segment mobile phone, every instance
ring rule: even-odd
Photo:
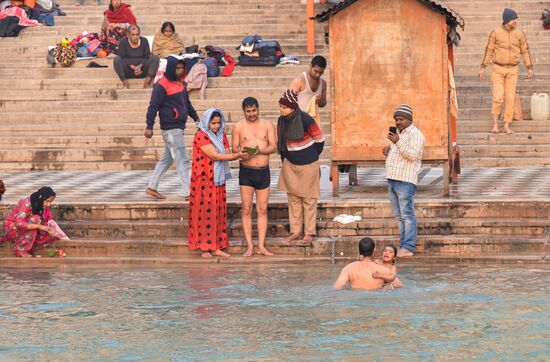
[[[389,132],[395,134],[397,134],[397,128],[395,127],[389,127]]]

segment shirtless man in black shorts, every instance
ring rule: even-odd
[[[245,257],[253,256],[254,246],[252,240],[252,213],[254,193],[256,194],[256,208],[258,216],[258,254],[269,256],[274,255],[265,248],[265,240],[267,232],[268,220],[267,212],[269,195],[270,180],[269,155],[277,151],[276,134],[274,125],[269,121],[260,119],[258,101],[254,98],[248,97],[243,100],[242,106],[245,118],[236,124],[232,133],[232,150],[243,150],[251,155],[240,160],[239,181],[242,206],[242,224],[247,245],[247,250],[244,254]]]

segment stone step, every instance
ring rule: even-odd
[[[124,149],[145,148],[164,148],[164,142],[159,132],[150,139],[146,139],[143,135],[135,136],[80,136],[76,137],[72,136],[42,136],[38,141],[35,136],[30,134],[23,137],[0,137],[0,148],[15,150],[20,149],[32,150],[37,149],[63,149],[68,152],[72,149],[85,149],[86,147],[113,149],[120,148]],[[188,129],[184,137],[185,144],[191,149],[195,133],[193,129]],[[325,146],[329,147],[331,136],[327,133]],[[145,128],[143,124],[141,131]]]
[[[466,65],[477,65],[479,68],[479,64],[481,64],[484,53],[483,48],[479,52],[465,53],[460,52],[460,53],[455,54],[455,62],[462,67]],[[539,51],[530,50],[531,58],[534,65],[534,69],[538,64],[546,64],[550,62],[550,57],[547,52],[542,49]]]
[[[101,112],[99,110],[82,113],[78,111],[74,112],[61,112],[55,111],[43,113],[39,112],[3,112],[0,121],[0,125],[5,125],[12,126],[17,124],[23,127],[32,127],[24,129],[28,132],[32,132],[34,128],[44,128],[53,127],[45,125],[52,124],[61,127],[69,127],[74,126],[91,128],[91,124],[98,126],[106,125],[114,123],[131,126],[134,124],[145,125],[145,113],[132,111],[106,112]],[[275,123],[280,114],[278,110],[270,109],[262,103],[260,105],[262,118],[270,120]],[[231,125],[243,118],[242,110],[235,109],[223,110],[227,118],[228,125]],[[329,120],[329,110],[327,108],[321,109],[320,115],[323,120]],[[192,120],[188,120],[187,127],[194,127]],[[195,108],[199,115],[206,109]],[[39,127],[31,126],[29,125],[39,125]],[[327,134],[330,133],[327,129]]]
[[[535,157],[508,157],[504,158],[500,157],[484,157],[482,158],[469,156],[461,158],[461,165],[465,168],[481,168],[504,167],[515,167],[524,168],[535,167],[550,166],[550,159],[547,157],[533,158]]]
[[[504,158],[515,157],[529,157],[546,158],[545,163],[550,164],[550,144],[544,144],[529,145],[521,144],[520,145],[514,144],[504,146],[499,144],[494,144],[484,145],[479,144],[475,145],[461,145],[461,153],[466,157],[470,157],[474,158],[479,157],[500,157]]]
[[[148,237],[152,238],[185,236],[187,232],[187,220],[174,220],[134,221],[123,220],[93,221],[73,221],[69,223],[59,222],[60,227],[71,237],[78,239],[84,238],[99,239]],[[452,219],[438,218],[438,220],[418,218],[417,222],[419,235],[444,235],[461,234],[527,236],[544,236],[550,223],[548,220],[523,218],[514,220],[504,219]],[[398,223],[392,218],[362,220],[360,222],[343,225],[332,221],[317,221],[317,234],[322,237],[339,236],[355,236],[370,235],[374,236],[399,235]],[[289,220],[282,219],[268,221],[267,237],[284,237],[289,235]],[[228,225],[229,238],[244,238],[240,219],[229,220]],[[252,230],[255,238],[257,230]]]
[[[464,121],[481,120],[486,119],[491,116],[491,105],[487,105],[483,107],[473,107],[463,108],[459,109],[459,116],[460,120]],[[528,119],[530,115],[530,111],[523,102],[522,104],[524,117]],[[524,121],[519,121],[518,124],[522,122]],[[530,122],[529,120],[524,123]]]
[[[76,27],[71,31],[64,31],[59,34],[43,34],[41,29],[37,29],[35,34],[30,33],[33,29],[29,29],[27,33],[21,32],[22,36],[14,38],[3,38],[3,44],[6,48],[13,49],[22,48],[21,51],[27,55],[29,49],[40,49],[47,50],[47,47],[58,43],[61,38],[77,36],[83,32],[83,27]],[[222,47],[227,52],[231,54],[238,54],[236,48],[241,42],[244,36],[251,35],[248,31],[244,32],[224,31],[226,32],[213,31],[205,33],[189,33],[181,34],[184,45],[197,44],[202,47],[209,45],[214,45]],[[262,38],[266,40],[278,40],[284,52],[288,46],[296,46],[305,43],[307,38],[304,31],[284,31],[279,28],[274,28],[273,30],[262,33]],[[318,27],[314,35],[316,46],[323,47],[326,45],[325,38],[325,31]],[[150,33],[145,31],[141,32],[143,36],[151,36],[159,30],[151,29]],[[251,31],[252,35],[258,32]]]
[[[462,63],[458,63],[455,72],[455,76],[462,77],[466,76],[471,77],[478,77],[480,69],[481,59],[481,55],[477,60],[473,59],[467,64]],[[547,75],[550,71],[550,64],[539,63],[534,66],[535,77],[537,77],[538,72],[540,72]],[[519,77],[522,78],[526,77],[527,71],[523,63],[520,66]],[[487,82],[489,82],[491,68],[489,67],[486,72]]]
[[[550,132],[530,132],[532,133],[519,132],[509,135],[503,133],[499,134],[489,134],[486,132],[480,132],[476,133],[459,133],[459,139],[460,145],[475,145],[480,144],[503,145],[545,145],[550,144]]]
[[[0,171],[99,171],[104,172],[117,171],[153,171],[164,149],[155,149],[157,156],[156,158],[150,155],[146,157],[142,156],[138,157],[133,157],[132,150],[112,150],[100,149],[94,154],[107,155],[129,153],[128,160],[110,161],[110,157],[87,157],[87,159],[76,161],[61,161],[58,159],[71,158],[73,154],[70,151],[50,156],[50,159],[44,159],[49,155],[47,150],[40,150],[37,154],[41,156],[36,156],[28,161],[17,161],[0,163]],[[330,165],[330,151],[328,146],[327,150],[322,153],[319,160],[321,165]],[[270,161],[270,167],[273,169],[280,169],[282,165],[280,158],[273,156]],[[234,169],[239,167],[238,161],[232,161],[229,166]],[[151,150],[150,154],[156,154]]]
[[[95,78],[83,79],[76,78],[72,79],[16,79],[0,84],[0,92],[7,90],[13,91],[18,90],[73,90],[85,90],[104,91],[121,89],[120,81],[115,77],[102,78],[94,77]],[[278,83],[289,85],[296,75],[307,69],[307,64],[289,68],[289,70],[294,70],[296,74],[288,74],[284,76],[272,76],[268,75],[258,76],[246,76],[235,74],[230,77],[213,77],[208,79],[208,85],[207,92],[214,89],[222,89],[244,87],[252,88],[261,87],[266,88]],[[131,91],[138,91],[144,81],[137,79],[129,79]]]
[[[29,100],[24,102],[26,111],[36,112],[40,111],[47,112],[54,112],[58,110],[70,111],[69,110],[80,111],[88,109],[118,111],[122,111],[130,109],[142,112],[145,116],[149,101],[137,100],[129,100],[121,101],[104,99],[96,100],[83,99],[81,100],[59,100],[54,102],[46,100]],[[194,100],[193,104],[196,109],[201,110],[214,106],[225,112],[229,112],[229,110],[238,110],[241,106],[242,102],[242,98],[234,98],[214,101],[212,100]],[[0,102],[0,111],[5,112],[13,112],[21,109],[21,101],[5,100]],[[261,98],[257,98],[259,103],[263,105],[263,108],[268,108],[267,105],[272,104],[273,108],[278,107],[278,101],[279,97],[269,98],[270,99]],[[242,114],[242,110],[240,110],[238,115]],[[284,88],[281,88],[281,95]]]
[[[89,90],[42,90],[38,91],[20,90],[13,90],[8,93],[0,95],[0,100],[5,101],[23,101],[28,103],[29,99],[33,102],[46,101],[53,101],[57,102],[62,101],[92,100],[96,102],[104,100],[116,100],[124,102],[129,101],[140,101],[148,104],[151,97],[151,89],[111,89]],[[262,87],[208,88],[206,91],[206,100],[216,100],[216,102],[222,102],[225,100],[243,99],[250,96],[254,96],[259,100],[270,100],[275,106],[271,108],[278,108],[278,100],[283,92],[290,84],[285,79],[280,82],[275,82],[269,87]],[[198,91],[190,91],[190,98],[193,102],[198,104],[205,103],[200,101]]]
[[[164,149],[160,147],[154,147],[152,144],[144,147],[117,148],[76,148],[22,149],[0,149],[0,156],[1,168],[8,166],[7,163],[20,164],[22,160],[27,160],[35,164],[43,163],[58,164],[69,163],[110,162],[126,162],[130,161],[149,162],[156,163],[162,156]],[[324,149],[321,158],[329,159],[330,151],[330,147],[328,144]],[[281,163],[277,156],[272,159],[273,164]]]
[[[94,126],[87,126],[84,124],[66,124],[46,125],[24,124],[13,126],[6,126],[0,129],[0,136],[9,137],[17,136],[24,137],[35,135],[46,136],[100,136],[142,136],[145,125],[145,121],[141,120],[142,121],[128,124],[120,123],[109,123],[104,125]],[[196,128],[192,120],[187,123],[187,135],[194,135]],[[323,123],[322,131],[327,131],[325,136],[330,138],[330,132],[328,132],[329,124]],[[231,135],[231,128],[228,126],[227,135]],[[229,126],[235,125],[235,122],[230,122]],[[158,129],[156,132],[159,133]]]
[[[460,134],[479,133],[484,133],[484,131],[487,135],[490,131],[492,126],[492,120],[488,119],[483,120],[469,121],[459,121],[458,128]],[[519,121],[513,123],[511,127],[516,131],[520,133],[533,133],[533,134],[541,132],[545,133],[550,131],[550,124],[540,125],[542,126],[530,124],[534,121]],[[496,137],[500,137],[502,135],[495,135]],[[499,125],[502,127],[502,124]]]
[[[301,17],[297,14],[289,14],[289,18],[281,19],[276,10],[263,10],[259,12],[251,12],[240,14],[219,14],[224,10],[220,9],[208,15],[194,18],[191,14],[181,15],[190,21],[186,22],[178,21],[173,22],[178,33],[188,37],[192,34],[198,34],[206,32],[212,35],[218,34],[222,35],[224,30],[236,35],[241,34],[246,35],[252,31],[262,34],[277,31],[306,31],[305,12]],[[83,31],[88,31],[100,33],[103,17],[95,15],[86,15],[81,17],[56,17],[56,27],[45,28],[41,27],[26,29],[22,32],[27,36],[35,35],[46,36],[61,36],[69,34],[71,37],[79,34]],[[138,23],[142,29],[142,35],[153,35],[159,30],[162,23],[158,20],[158,16],[139,17]],[[228,18],[232,15],[239,17],[239,23],[221,23],[219,19]],[[535,23],[531,26],[522,24],[522,28],[535,29]],[[480,27],[483,31],[486,27]]]
[[[124,161],[108,161],[104,160],[71,162],[65,161],[47,160],[41,161],[32,159],[28,161],[6,162],[0,164],[0,171],[91,171],[100,171],[104,172],[115,171],[125,171],[146,170],[150,171],[154,170],[157,162],[160,158],[160,156],[155,159],[145,160],[141,159]],[[278,170],[281,166],[281,161],[274,158],[270,161],[270,167]],[[324,165],[329,165],[330,161],[329,156],[321,155],[320,163]],[[230,163],[232,168],[238,167],[237,163]],[[41,154],[47,154],[47,150],[43,150]],[[161,150],[159,149],[159,156]]]
[[[147,161],[136,160],[122,161],[100,161],[61,162],[53,161],[34,162],[34,160],[0,163],[0,171],[57,171],[61,170],[66,171],[114,171],[153,170],[158,159]],[[548,157],[524,157],[526,156],[504,158],[500,157],[491,157],[475,158],[462,156],[461,161],[462,168],[483,168],[506,167],[522,168],[543,167],[550,166],[550,161]],[[319,161],[323,165],[329,165],[330,161],[329,154],[324,153]],[[281,165],[280,161],[273,159],[270,163],[270,167],[279,169]],[[230,166],[234,168],[238,165],[234,163]],[[43,150],[42,153],[47,155],[47,150]]]
[[[0,148],[22,149],[35,149],[84,148],[88,146],[93,146],[97,148],[136,148],[149,147],[164,148],[164,143],[161,136],[158,132],[150,139],[145,139],[143,135],[125,136],[113,136],[109,135],[99,136],[82,135],[77,137],[63,135],[45,136],[43,135],[37,140],[35,135],[31,133],[21,136],[8,136],[0,137]],[[543,146],[550,144],[550,132],[541,133],[537,131],[528,133],[522,132],[516,132],[510,135],[504,133],[494,134],[488,132],[485,124],[485,132],[460,133],[458,138],[460,146],[493,145],[506,145],[511,146],[515,145],[519,149],[521,145],[532,147]],[[194,125],[190,125],[185,134],[185,143],[189,148],[192,144],[195,132]],[[323,131],[326,133],[327,143],[330,144],[330,136],[329,125],[326,123]],[[139,131],[142,131],[144,126],[141,122]]]
[[[485,0],[481,2],[473,0],[445,0],[446,4],[453,9],[461,13],[468,10],[482,16],[486,14],[490,14],[495,13],[497,16],[502,14],[501,8],[508,6],[512,7],[518,11],[537,9],[546,4],[546,2],[541,0]]]
[[[156,240],[135,238],[123,240],[101,240],[85,239],[56,242],[56,247],[64,250],[69,257],[61,260],[65,262],[76,257],[93,257],[95,262],[100,257],[177,257],[197,255],[197,251],[192,251],[187,248],[187,239],[180,238]],[[496,254],[508,253],[537,252],[548,252],[548,244],[544,239],[535,237],[527,238],[502,236],[496,237],[488,237],[484,235],[434,235],[424,236],[420,235],[417,240],[417,254],[414,259],[422,258],[423,255],[438,254],[457,254],[466,256],[470,253],[481,252]],[[277,255],[293,255],[307,257],[323,256],[330,257],[332,253],[332,245],[334,240],[336,255],[340,257],[354,258],[358,254],[357,250],[358,238],[336,238],[316,237],[312,243],[306,244],[301,242],[285,243],[283,238],[270,238],[265,244]],[[247,244],[240,240],[231,240],[228,252],[234,256],[244,252]],[[390,244],[397,246],[400,241],[393,236],[372,237],[380,245]],[[13,256],[13,246],[5,243],[0,245],[0,256]],[[277,257],[271,258],[261,258],[262,262],[271,261]]]
[[[525,219],[550,222],[547,217],[550,213],[550,202],[546,200],[507,200],[481,199],[470,200],[451,199],[416,199],[415,204],[415,212],[417,217],[427,220],[445,219],[454,220],[468,219],[481,221],[492,219],[513,222],[518,219],[518,215]],[[58,201],[52,206],[52,211],[55,221],[66,223],[92,221],[99,223],[111,220],[121,220],[142,222],[147,221],[153,223],[160,220],[187,220],[188,203],[171,201],[131,202],[118,201],[96,202],[71,202],[63,201],[63,193],[59,192]],[[355,200],[346,200],[323,201],[318,203],[318,218],[325,221],[342,214],[359,215],[364,220],[379,218],[391,220],[393,216],[390,203],[387,199]],[[288,204],[281,202],[272,201],[268,204],[268,218],[273,219],[288,219]],[[227,217],[231,220],[240,219],[241,207],[241,202],[228,202]],[[12,209],[14,205],[10,203],[0,203],[0,215],[7,215]],[[90,171],[83,174],[96,175]],[[514,173],[514,168],[509,170]]]
[[[24,48],[16,47],[18,48],[0,48],[0,67],[8,69],[21,68],[37,70],[40,69],[49,69],[50,67],[46,62],[45,56],[48,48],[37,48],[29,49],[27,53],[23,54],[19,54]],[[312,56],[307,53],[305,42],[299,44],[285,47],[284,51],[286,55],[291,55],[296,57],[302,66],[307,66],[311,60]],[[99,64],[106,65],[114,73],[111,59],[93,58],[86,59],[79,59],[69,68],[76,69],[87,68],[88,64],[92,61]],[[327,56],[328,50],[321,45],[318,49],[318,54]],[[239,53],[235,52],[229,52],[238,64],[238,59]],[[299,65],[280,65],[276,67],[291,68],[299,67]],[[272,67],[260,67],[266,70],[274,68]],[[59,64],[55,69],[63,69]],[[220,66],[223,71],[223,64]],[[110,77],[105,78],[110,80]]]
[[[63,36],[59,35],[60,36],[35,39],[31,42],[23,39],[17,42],[5,43],[1,50],[0,54],[8,58],[17,58],[18,55],[24,55],[30,58],[39,58],[47,53],[48,47],[56,45]],[[243,37],[227,38],[223,33],[218,36],[211,34],[209,38],[196,38],[184,43],[188,45],[193,44],[197,44],[203,47],[209,45],[214,45],[223,48],[225,52],[235,57],[241,54],[235,49],[240,43]],[[306,37],[290,34],[274,34],[268,38],[285,39],[280,41],[282,52],[288,55],[296,55],[305,54]],[[317,38],[316,43],[320,50],[324,52],[328,52],[328,48],[324,42],[324,35],[320,34]],[[19,57],[19,60],[24,61],[28,59]],[[9,61],[5,61],[4,64],[9,64]]]
[[[76,67],[64,68],[57,67],[55,68],[20,69],[16,72],[8,68],[0,68],[0,79],[26,79],[30,78],[41,79],[74,79],[80,77],[85,79],[92,78],[99,78],[118,79],[112,68],[80,68]],[[254,67],[238,66],[235,69],[234,75],[243,76],[260,76],[265,75],[273,77],[276,76],[284,76],[295,75],[297,71],[299,72],[303,71],[303,66],[308,64],[303,64],[299,66]],[[330,73],[326,72],[327,80]]]
[[[476,77],[475,81],[465,84],[459,84],[457,87],[457,92],[459,103],[463,97],[490,97],[492,94],[490,81],[484,82],[480,82]],[[533,93],[550,93],[550,79],[542,81],[538,77],[531,80],[525,80],[518,82],[518,85],[516,89],[516,93],[524,97],[523,100],[528,100]]]
[[[488,34],[485,34],[484,38],[477,39],[474,41],[470,38],[470,34],[465,32],[460,34],[467,38],[471,42],[461,42],[460,46],[455,49],[457,54],[465,54],[472,53],[484,55],[485,50],[485,46],[488,39]],[[542,51],[550,46],[550,41],[547,37],[543,37],[539,38],[529,39],[529,34],[527,31],[526,36],[529,42],[529,46],[531,51],[540,52]]]
[[[2,48],[0,48],[0,67],[8,69],[18,69],[22,67],[29,70],[50,69],[45,60],[45,56],[46,52],[41,49],[36,52],[23,55],[26,59],[22,60],[18,60],[22,55],[14,57],[10,57],[14,54],[8,49],[3,49],[6,54],[2,54]],[[289,47],[285,54],[296,56],[299,62],[303,65],[307,66],[313,56],[306,54],[306,48],[303,44],[297,46]],[[71,69],[79,69],[86,68],[91,61],[98,63],[104,63],[103,59],[96,58],[88,59],[81,59],[71,66]],[[290,69],[298,67],[297,65],[279,65],[275,67],[289,68]],[[106,64],[112,73],[113,77],[116,77],[111,62]],[[238,62],[238,54],[233,54],[234,59]],[[273,67],[260,67],[265,70],[275,68]],[[21,50],[20,48],[14,52],[17,52]],[[320,52],[320,54],[324,54],[324,52]],[[220,67],[223,71],[223,66]],[[97,70],[98,68],[93,68]]]
[[[203,46],[209,45],[228,46],[225,50],[231,52],[236,50],[244,36],[260,33],[263,39],[268,40],[278,40],[283,50],[286,43],[292,44],[299,40],[305,41],[307,38],[305,30],[301,25],[287,24],[280,22],[273,21],[269,24],[264,24],[259,30],[255,24],[251,24],[249,29],[243,30],[235,27],[225,28],[215,27],[221,30],[205,29],[201,29],[201,31],[195,31],[191,29],[184,30],[180,35],[185,46],[193,43]],[[20,37],[12,37],[4,38],[3,43],[7,46],[43,46],[54,45],[64,37],[75,37],[85,31],[98,33],[99,29],[87,29],[82,25],[67,27],[37,28],[26,28]],[[325,44],[325,32],[323,27],[317,27],[314,36],[317,44]],[[161,22],[153,24],[150,30],[142,30],[142,36],[152,36],[158,32]],[[175,24],[178,33],[182,28]],[[212,44],[209,42],[221,42]],[[279,23],[284,26],[278,26]]]

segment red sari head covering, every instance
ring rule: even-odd
[[[129,5],[125,3],[122,3],[117,11],[114,11],[108,8],[104,13],[109,23],[127,23],[131,24],[136,25],[137,22],[135,17],[131,10]]]

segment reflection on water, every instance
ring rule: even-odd
[[[511,266],[495,267],[475,266],[401,267],[398,272],[406,287],[400,290],[368,292],[331,290],[331,284],[343,265],[231,265],[209,264],[177,267],[129,266],[61,266],[49,268],[0,268],[0,360],[79,360],[100,361],[109,360],[132,361],[168,360],[293,360],[308,361],[331,360],[521,360],[550,361],[550,266]]]

